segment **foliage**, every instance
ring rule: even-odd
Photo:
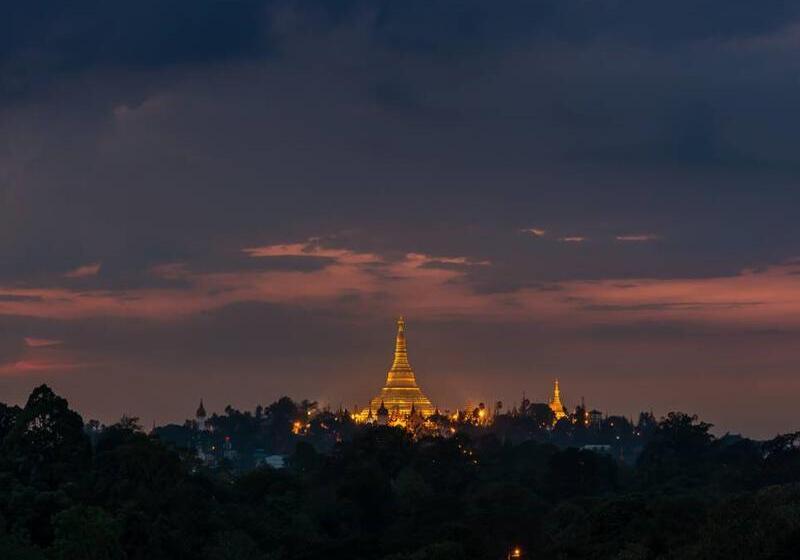
[[[45,489],[54,489],[66,482],[77,477],[87,466],[90,459],[89,442],[83,431],[83,423],[80,416],[68,408],[67,401],[54,393],[49,387],[42,385],[34,390],[23,410],[17,414],[12,427],[3,440],[3,458],[24,482]]]
[[[708,424],[686,414],[671,413],[659,421],[644,413],[637,424],[619,416],[590,421],[582,408],[552,429],[544,409],[533,404],[497,417],[491,426],[475,424],[469,416],[451,437],[410,433],[402,429],[382,426],[355,427],[346,412],[314,411],[316,404],[282,399],[253,413],[233,410],[209,420],[215,431],[201,434],[190,424],[144,433],[136,418],[124,417],[113,426],[88,425],[60,398],[44,385],[36,389],[24,408],[0,406],[0,558],[27,560],[195,560],[375,559],[392,560],[445,560],[469,558],[506,558],[512,546],[520,546],[524,558],[627,559],[794,559],[800,543],[800,434],[786,434],[762,443],[735,436],[713,437]],[[285,469],[254,468],[241,458],[235,469],[203,467],[193,456],[190,446],[224,441],[232,437],[246,449],[291,452]],[[161,441],[159,434],[186,438],[184,445]],[[602,453],[580,448],[584,445],[601,445]]]
[[[117,521],[100,508],[88,506],[78,505],[63,511],[54,516],[53,523],[55,530],[55,538],[52,549],[52,558],[59,560],[116,560],[124,558],[124,553],[119,541],[120,530]]]

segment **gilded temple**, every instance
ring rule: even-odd
[[[404,320],[402,316],[397,320],[397,330],[393,364],[388,372],[385,385],[377,396],[371,400],[368,410],[362,412],[363,420],[368,420],[379,412],[386,413],[393,419],[407,418],[413,412],[423,417],[427,417],[433,414],[436,410],[432,403],[423,393],[417,384],[414,372],[408,359]]]
[[[556,379],[554,385],[554,390],[553,395],[549,403],[549,408],[553,411],[555,420],[556,422],[567,415],[566,410],[563,404],[562,405],[559,383],[558,379]]]

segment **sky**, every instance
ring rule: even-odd
[[[391,363],[396,315],[405,315],[411,361],[423,390],[442,408],[502,400],[509,408],[523,395],[544,402],[558,377],[567,406],[580,403],[621,415],[682,410],[714,424],[716,431],[763,437],[800,429],[796,408],[800,385],[800,166],[795,139],[800,121],[800,6],[795,2],[767,0],[539,0],[487,2],[480,0],[227,0],[90,2],[8,2],[0,26],[0,401],[22,404],[34,386],[47,382],[86,417],[112,423],[124,413],[161,424],[191,417],[201,397],[211,411],[267,404],[283,395],[350,407],[366,403],[380,388]]]

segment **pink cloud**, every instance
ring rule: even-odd
[[[717,325],[740,325],[760,328],[789,326],[800,327],[800,262],[788,262],[759,271],[745,270],[735,276],[679,279],[610,279],[598,281],[564,281],[557,284],[557,291],[529,288],[502,294],[477,292],[469,281],[470,267],[491,265],[488,261],[477,261],[461,256],[440,256],[409,252],[397,260],[346,248],[329,248],[313,242],[252,247],[243,251],[253,258],[296,256],[325,259],[324,266],[312,271],[277,270],[195,273],[179,262],[154,267],[150,272],[163,277],[181,277],[192,281],[179,288],[145,288],[123,292],[91,290],[1,288],[0,292],[10,296],[0,300],[0,313],[64,319],[105,316],[139,317],[155,320],[170,320],[240,302],[253,301],[326,308],[347,308],[358,313],[402,313],[422,317],[474,317],[482,320],[535,321],[557,328],[569,328],[596,324],[633,323],[644,321],[670,321]],[[462,265],[457,267],[429,266],[439,263]]]
[[[443,300],[448,296],[447,282],[465,274],[461,271],[425,266],[432,263],[461,264],[467,266],[488,266],[488,261],[473,261],[465,257],[437,256],[409,253],[399,260],[391,261],[373,253],[325,247],[310,242],[267,246],[244,249],[245,253],[255,258],[302,256],[330,260],[322,269],[311,272],[287,271],[240,271],[217,273],[191,273],[182,263],[171,263],[154,267],[150,273],[162,277],[180,277],[192,280],[192,289],[148,288],[119,293],[100,290],[71,291],[65,288],[31,289],[8,288],[1,291],[8,297],[0,301],[0,314],[10,314],[69,319],[93,316],[131,316],[166,320],[212,309],[240,301],[259,301],[283,303],[303,302],[322,305],[348,294],[376,295],[385,292],[389,281],[400,294],[419,289],[431,294],[435,290]]]
[[[581,236],[566,236],[564,237],[560,237],[558,240],[562,242],[573,243],[580,243],[584,242],[588,238]]]
[[[546,230],[541,228],[532,227],[530,228],[524,228],[520,230],[521,233],[525,233],[530,235],[534,237],[542,237],[546,235]]]
[[[54,372],[71,370],[87,366],[88,364],[78,362],[46,360],[35,358],[24,359],[9,363],[4,364],[0,364],[0,376],[4,376],[23,375],[33,373],[50,372]]]
[[[490,261],[484,260],[478,261],[470,259],[466,257],[440,257],[417,253],[407,253],[405,256],[406,262],[415,263],[419,266],[438,263],[464,265],[467,266],[487,266],[492,265]]]
[[[97,262],[97,263],[88,264],[77,268],[64,274],[65,277],[70,278],[82,278],[89,277],[97,275],[101,267],[101,263]]]
[[[274,245],[242,249],[242,251],[252,257],[274,257],[291,256],[325,258],[333,259],[340,263],[351,264],[363,264],[373,262],[380,262],[384,259],[374,253],[362,253],[346,249],[325,248],[313,241],[312,242]]]
[[[646,242],[659,240],[660,236],[652,234],[627,234],[625,235],[618,235],[614,238],[618,241],[625,242]]]
[[[25,337],[24,340],[27,346],[33,348],[46,347],[55,346],[63,344],[63,340],[50,339],[31,337]]]
[[[665,320],[682,320],[731,325],[737,323],[769,326],[800,325],[797,314],[800,309],[800,265],[788,263],[771,267],[761,271],[746,270],[735,276],[697,279],[645,279],[624,283],[613,281],[574,283],[568,284],[568,293],[578,305],[615,317],[630,319],[640,319],[654,317]]]
[[[74,353],[63,348],[63,341],[54,339],[48,339],[32,337],[24,337],[25,347],[19,357],[13,361],[0,364],[0,376],[9,376],[45,372],[59,372],[94,366],[98,364],[87,362],[77,357]]]

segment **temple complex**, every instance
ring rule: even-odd
[[[418,426],[434,414],[438,414],[438,410],[418,386],[414,371],[409,362],[404,320],[402,316],[397,319],[397,329],[393,362],[387,374],[385,385],[377,395],[371,399],[368,407],[360,410],[356,407],[351,417],[358,423],[375,423],[382,425]],[[558,379],[555,378],[553,392],[548,404],[554,416],[554,423],[569,415],[563,403]],[[467,415],[475,424],[488,424],[492,422],[491,413],[482,403],[466,406]],[[460,418],[458,409],[452,416],[446,411],[448,417],[455,419]],[[530,403],[523,397],[523,413]]]
[[[424,418],[434,414],[436,409],[431,402],[423,393],[417,384],[414,372],[408,360],[404,320],[402,316],[397,320],[397,331],[393,364],[388,372],[385,385],[377,396],[372,399],[367,411],[362,411],[358,420],[365,421],[377,413],[387,413],[391,421],[401,421],[407,419],[411,416],[418,416]]]

